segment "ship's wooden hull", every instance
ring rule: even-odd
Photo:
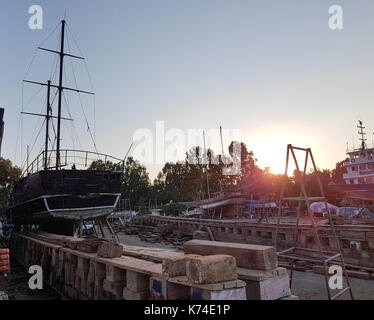
[[[42,171],[22,179],[15,185],[12,195],[12,202],[8,213],[13,224],[40,224],[56,220],[78,221],[103,218],[111,214],[116,206],[120,196],[121,173],[115,172],[84,170],[62,170],[60,171]]]

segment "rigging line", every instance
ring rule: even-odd
[[[54,134],[55,134],[55,138],[57,136],[55,127],[54,122],[55,121],[51,121]]]
[[[94,146],[95,151],[98,152],[97,148],[96,143],[93,136],[85,113],[84,108],[81,97],[80,93],[78,91],[78,95],[82,111],[86,122],[87,128],[89,132],[90,136]],[[75,82],[75,85],[78,90],[78,87],[76,75],[75,73],[73,64],[71,60],[70,59],[72,71]],[[70,51],[70,45],[68,40],[67,43]]]
[[[30,63],[27,68],[25,73],[24,78],[26,78],[37,55],[37,53],[39,49],[37,48],[36,48],[34,52],[33,56]],[[60,23],[58,23],[51,33],[47,36],[47,38],[40,43],[37,47],[38,47],[42,46],[52,35],[56,30]]]
[[[68,24],[69,23],[66,23],[68,32],[69,32],[72,37],[73,41],[77,47],[78,50],[80,55],[84,57],[85,56],[79,46],[77,41],[76,40]],[[96,91],[94,89],[92,78],[90,74],[86,60],[86,59],[83,60],[86,70],[89,80],[91,88],[92,91]],[[70,51],[70,48],[69,49]]]
[[[14,152],[14,161],[16,164],[17,160],[17,155],[19,139],[21,123],[21,119],[22,115],[20,112],[19,117],[17,133],[17,137]],[[24,95],[24,82],[22,82],[21,97],[21,111],[23,111]]]
[[[43,110],[45,107],[47,98],[45,97],[43,100],[42,106],[40,112],[41,115],[43,111]],[[33,138],[36,131],[36,129],[38,125],[37,125],[35,126],[34,127],[33,132],[29,141],[33,141]],[[40,118],[39,117],[39,121],[36,123],[41,123],[39,122],[40,120]]]
[[[51,150],[54,150],[55,142],[56,144],[56,138],[58,137],[55,136],[54,140],[51,146]],[[49,160],[47,161],[51,162],[52,152],[50,152],[49,156]]]
[[[20,113],[19,120],[19,126],[17,134],[17,138],[15,148],[15,153],[14,158],[16,163],[17,159],[16,158],[17,156],[17,151],[19,142],[21,150],[20,155],[20,162],[22,162],[23,137],[23,118],[21,114]],[[35,48],[33,56],[31,60],[26,69],[24,76],[25,79],[29,73],[34,62],[38,52],[38,48]],[[39,46],[42,46],[52,35],[56,30],[60,23],[58,23],[55,28],[51,31],[47,38],[40,43]],[[24,83],[22,83],[22,96],[21,107],[21,111],[24,111],[25,106],[24,103]],[[26,106],[30,104],[33,99],[39,92],[37,92],[35,96],[30,100]],[[21,132],[21,136],[20,138],[20,134]]]
[[[56,55],[54,55],[53,64],[52,62],[52,67],[49,79],[52,81],[52,79],[53,81],[57,72],[58,66],[58,56]]]
[[[59,61],[58,55],[54,55],[55,67],[53,74],[53,76],[51,71],[51,76],[50,78],[51,82],[57,82],[57,73]],[[59,45],[61,42],[61,32],[59,35],[58,41],[56,45],[56,51],[59,51]]]
[[[17,160],[17,158],[16,160],[18,146],[19,138],[20,131],[21,121],[22,114],[19,114],[18,128],[17,133],[17,137],[15,146],[14,157],[14,162],[18,161]]]
[[[79,134],[78,136],[77,131],[74,123],[71,120],[71,125],[73,133],[73,136],[76,136],[77,138],[78,145],[81,147],[82,146],[79,139]],[[63,91],[63,96],[66,106],[67,111],[70,118],[72,118],[72,116],[70,110],[69,104],[70,104],[67,97]]]
[[[33,102],[43,88],[43,86],[40,86],[40,87],[37,91],[30,99],[25,105],[22,105],[22,111],[25,111],[28,106]]]
[[[38,52],[38,51],[37,47],[34,52],[33,56],[28,66],[24,75],[24,78],[26,78],[28,74],[35,59]]]
[[[49,39],[59,26],[60,26],[61,22],[60,21],[50,33],[45,40],[44,40],[38,45],[41,46],[45,43],[45,42],[49,40]]]
[[[94,133],[93,134],[93,138],[95,142],[94,144],[96,144],[96,98],[94,94],[93,96],[93,100],[94,118],[93,129]],[[78,43],[74,36],[74,35],[68,24],[65,25],[67,25],[67,29],[73,40],[78,50],[80,55],[84,57],[85,56]],[[88,65],[86,59],[83,60],[83,61],[89,80],[91,88],[91,89],[93,92],[95,91],[91,75],[89,71]],[[71,50],[70,47],[70,43],[68,43],[69,47],[69,51]]]
[[[42,130],[44,125],[45,119],[44,120],[40,128],[36,138],[30,150],[29,151],[30,154],[32,152],[35,145]],[[25,160],[25,162],[23,166],[22,167],[22,171],[24,170],[27,160]]]

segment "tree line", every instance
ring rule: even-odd
[[[233,141],[229,146],[226,155],[216,155],[209,148],[206,152],[201,148],[197,146],[187,151],[184,160],[176,163],[166,162],[156,178],[152,182],[146,167],[132,157],[127,157],[125,164],[114,164],[109,161],[105,163],[101,160],[93,161],[88,169],[94,170],[114,170],[123,171],[121,189],[122,199],[129,199],[133,210],[145,210],[149,205],[186,202],[205,199],[222,190],[232,189],[239,190],[250,198],[265,196],[277,200],[282,183],[286,182],[286,196],[297,195],[300,191],[300,186],[296,175],[289,176],[285,182],[283,175],[271,173],[268,169],[264,170],[258,167],[257,160],[254,155],[245,144]],[[21,176],[21,169],[13,165],[10,160],[0,158],[0,207],[8,204],[12,183]],[[337,163],[334,170],[320,170],[319,175],[323,186],[327,186],[330,182],[343,183],[342,175],[345,171],[343,164],[345,160]],[[315,172],[308,172],[305,178],[307,193],[312,196],[319,194],[318,184],[315,178]],[[239,159],[241,164],[240,169],[235,175],[224,174],[224,169],[229,169]],[[240,144],[240,155],[234,152],[234,147]],[[177,204],[172,207],[167,210],[178,210]]]

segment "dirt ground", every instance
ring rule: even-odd
[[[310,272],[304,272],[294,271],[293,282],[291,290],[292,294],[299,296],[300,299],[307,300],[327,300],[327,293],[325,283],[324,276]],[[356,278],[351,277],[350,280],[355,301],[356,300],[374,300],[374,280],[368,280]],[[349,300],[350,296],[348,292],[337,299],[339,300]],[[335,295],[338,291],[334,292],[332,289],[330,294]]]
[[[123,244],[137,246],[149,247],[158,248],[169,249],[178,250],[174,246],[170,244],[158,243],[151,243],[140,240],[138,236],[136,235],[127,235],[123,233],[117,233],[118,236],[121,243]]]
[[[60,296],[51,289],[46,287],[40,290],[30,290],[28,286],[28,282],[31,275],[26,272],[18,263],[11,261],[11,273],[6,277],[0,274],[0,300],[55,300],[60,299]]]

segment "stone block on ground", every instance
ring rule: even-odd
[[[132,291],[125,287],[123,290],[123,298],[126,300],[148,300],[149,298],[149,292],[148,290],[137,292]]]
[[[223,282],[225,281],[236,280],[238,276],[236,266],[236,261],[234,257],[227,255],[209,255],[211,256],[192,257],[186,261],[186,271],[187,279],[193,283],[206,284]]]
[[[149,291],[149,279],[150,277],[148,275],[133,271],[127,269],[126,274],[126,287],[133,292]]]
[[[186,286],[168,282],[167,280],[154,277],[150,277],[150,285],[149,289],[150,293],[150,298],[154,300],[177,300],[186,299],[190,297],[190,287]]]
[[[107,264],[105,268],[106,270],[106,279],[110,281],[126,281],[126,270],[115,267],[109,264]]]
[[[184,250],[186,254],[214,255],[215,254],[226,254],[235,257],[238,266],[250,269],[269,270],[276,268],[278,265],[278,261],[275,248],[271,246],[258,245],[234,243],[199,240],[192,240],[184,243]]]
[[[185,255],[163,259],[162,263],[162,267],[163,273],[168,275],[170,277],[174,277],[179,276],[186,275],[186,261],[191,258],[198,257],[201,255],[190,254],[186,254],[188,255]]]
[[[248,280],[242,278],[246,283],[246,294],[248,300],[276,300],[291,295],[289,279],[288,272],[279,273],[279,274],[272,277],[268,277],[261,280]]]
[[[244,287],[240,288],[236,288],[223,290],[211,291],[198,288],[191,288],[191,300],[246,300],[246,291]]]
[[[123,289],[125,286],[125,281],[109,281],[108,279],[104,279],[103,282],[103,289],[108,292],[109,292],[115,296],[117,298],[122,298],[123,294]]]
[[[123,248],[122,245],[110,242],[103,242],[98,248],[98,256],[106,258],[114,258],[121,257],[123,252]]]

